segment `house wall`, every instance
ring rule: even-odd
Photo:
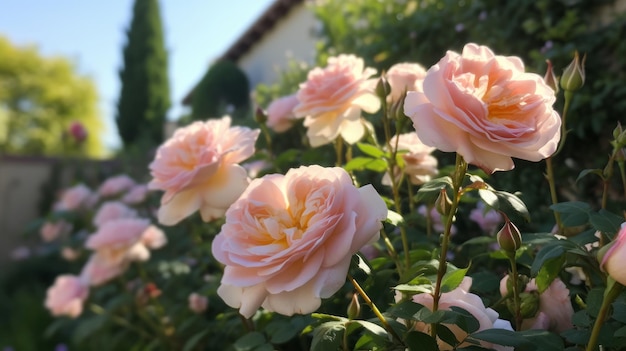
[[[315,58],[315,44],[317,40],[314,36],[314,31],[318,23],[312,11],[303,4],[295,7],[268,32],[264,35],[260,41],[253,46],[249,52],[239,59],[238,65],[248,76],[252,90],[258,83],[269,84],[274,83],[278,79],[280,70],[286,67],[290,60],[303,61],[313,65]]]

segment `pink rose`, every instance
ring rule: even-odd
[[[501,214],[495,210],[491,209],[487,210],[485,205],[481,200],[477,204],[476,208],[472,209],[470,213],[469,218],[477,224],[485,232],[491,234],[495,233],[500,227],[503,222],[503,218]]]
[[[84,266],[80,274],[81,280],[85,281],[90,286],[99,286],[119,276],[125,272],[129,265],[129,261],[122,261],[116,262],[111,260],[103,254],[97,252],[93,254]]]
[[[73,121],[70,125],[68,129],[70,135],[74,140],[75,142],[80,144],[81,143],[85,141],[88,135],[88,133],[84,125],[79,121]]]
[[[545,329],[560,333],[573,327],[572,318],[574,313],[569,294],[569,290],[563,282],[557,277],[544,292],[539,295],[539,309],[536,315],[532,318],[524,319],[521,328],[522,330],[535,329]],[[500,291],[502,296],[506,296],[508,292],[507,284],[508,274],[500,281]],[[524,291],[529,292],[538,291],[534,277],[528,283]]]
[[[267,126],[278,133],[284,132],[291,128],[294,122],[295,117],[293,111],[294,108],[299,102],[295,94],[279,98],[270,103],[267,109]]]
[[[80,256],[80,251],[78,251],[70,247],[63,247],[61,251],[61,256],[67,261],[73,261],[77,260]]]
[[[208,300],[207,297],[194,292],[189,295],[188,299],[188,303],[189,309],[195,313],[199,314],[203,312],[207,309],[208,304]]]
[[[624,269],[624,265],[626,256],[626,222],[621,225],[620,230],[604,254],[601,259],[601,268],[605,271],[616,281],[623,285],[626,285],[626,269]]]
[[[149,165],[153,179],[148,185],[150,189],[165,190],[158,213],[159,222],[165,225],[174,225],[194,212],[199,210],[203,220],[208,221],[223,216],[227,208],[235,201],[248,185],[247,171],[238,164],[253,155],[255,150],[254,146],[260,131],[238,126],[232,127],[230,116],[203,122],[198,121],[177,130],[171,138],[158,148],[155,160]]]
[[[523,62],[517,57],[496,56],[488,47],[467,43],[461,55],[451,51],[434,66],[429,69],[423,83],[423,92],[409,92],[405,100],[404,113],[412,119],[420,139],[427,145],[434,146],[443,152],[458,152],[468,163],[476,165],[489,173],[500,170],[510,170],[514,168],[513,157],[531,161],[541,161],[554,153],[560,138],[561,119],[552,106],[555,101],[555,93],[538,74],[525,73]]]
[[[408,91],[412,91],[421,90],[421,87],[423,80],[426,75],[426,70],[421,65],[414,63],[398,63],[389,68],[385,75],[391,88],[391,92],[389,97],[392,102],[400,101],[405,96]]]
[[[71,232],[73,228],[72,224],[67,222],[64,220],[59,220],[55,222],[46,222],[40,229],[40,236],[44,242],[50,242],[55,240],[61,236],[67,234]]]
[[[218,294],[228,305],[238,309],[242,315],[249,319],[259,307],[285,315],[313,313],[320,305],[321,299],[329,297],[343,286],[352,255],[364,246],[377,240],[388,210],[384,201],[371,185],[356,188],[347,172],[341,168],[324,168],[316,165],[289,170],[285,175],[274,174],[253,180],[248,188],[226,213],[226,222],[212,244],[212,251],[215,258],[226,266]]]
[[[328,58],[328,65],[324,68],[315,68],[308,73],[307,81],[301,84],[296,96],[300,103],[294,108],[295,117],[305,117],[304,126],[308,128],[307,133],[311,146],[315,147],[330,143],[340,136],[348,143],[352,144],[357,142],[365,133],[365,128],[361,120],[361,109],[372,114],[380,109],[380,101],[374,91],[376,83],[376,79],[368,79],[377,72],[373,68],[364,68],[363,60],[353,55],[341,55]]]
[[[117,201],[109,201],[102,204],[96,213],[93,219],[93,223],[96,227],[100,227],[105,223],[109,221],[124,218],[133,218],[137,216],[137,212],[121,202]]]
[[[135,186],[135,181],[127,175],[122,174],[117,176],[111,177],[105,180],[99,188],[98,193],[103,197],[111,197],[119,195],[119,194],[128,190]]]
[[[501,329],[512,329],[508,323],[498,319],[499,315],[495,310],[486,307],[479,296],[469,292],[472,284],[472,278],[468,277],[464,277],[462,283],[455,289],[441,295],[438,307],[439,310],[451,310],[451,307],[458,307],[464,309],[475,317],[479,323],[479,331],[494,328],[496,324]],[[423,293],[412,296],[412,301],[420,304],[431,310],[433,305],[433,296],[427,293]],[[468,334],[455,324],[443,324],[451,330],[459,341],[464,340]],[[430,324],[418,322],[415,327],[416,330],[429,334],[430,332]],[[454,350],[453,346],[438,338],[437,340],[440,350]],[[513,349],[497,345],[493,345],[486,342],[481,342],[482,347],[491,348],[498,350],[511,350]],[[402,296],[401,292],[396,292],[396,301],[400,300]],[[470,343],[465,342],[457,347],[462,347],[471,345]]]
[[[108,221],[102,224],[96,232],[87,238],[85,245],[88,248],[96,251],[100,254],[102,258],[117,264],[128,260],[137,261],[145,261],[149,256],[149,252],[141,241],[143,234],[150,225],[149,221],[145,219],[135,218],[123,218]]]
[[[61,316],[65,315],[75,319],[77,317],[82,313],[84,301],[87,299],[89,292],[88,286],[78,277],[71,275],[59,275],[56,279],[53,285],[47,290],[45,303],[45,307],[55,316]]]
[[[147,247],[151,249],[157,249],[163,247],[167,242],[167,238],[162,230],[155,226],[151,224],[143,233],[141,237],[141,242]]]
[[[429,211],[426,205],[420,205],[417,210],[419,214],[427,218],[431,223],[432,228],[438,233],[442,233],[445,229],[445,225],[442,221],[441,215],[433,206]],[[455,235],[457,232],[456,226],[452,225],[450,232],[451,235]]]
[[[415,132],[412,132],[393,136],[390,140],[391,147],[398,146],[397,151],[409,151],[401,155],[404,161],[404,166],[403,170],[408,176],[412,184],[420,185],[427,182],[438,174],[438,160],[430,154],[436,149],[423,144]],[[382,180],[383,185],[391,186],[391,179],[389,173],[386,173]]]
[[[136,205],[141,203],[145,201],[147,197],[149,190],[147,186],[148,185],[140,184],[135,185],[123,196],[122,201],[123,202],[130,205]]]
[[[248,174],[249,177],[253,179],[258,177],[258,175],[262,172],[266,171],[272,167],[272,164],[264,160],[255,160],[257,161],[248,162],[241,165],[247,170]]]
[[[82,207],[87,207],[92,197],[92,191],[88,187],[83,184],[78,184],[74,186],[63,191],[60,199],[54,206],[55,210],[67,211],[71,211],[78,210]]]

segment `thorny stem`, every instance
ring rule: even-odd
[[[450,212],[444,217],[446,221],[442,239],[437,278],[433,295],[433,307],[432,311],[435,312],[438,310],[438,306],[441,295],[441,286],[443,278],[447,270],[447,254],[451,230],[454,220],[454,216],[457,210],[462,194],[462,188],[461,188],[468,166],[461,155],[457,154],[452,186],[455,193],[453,198]],[[436,338],[436,324],[431,324],[431,335]]]
[[[404,343],[379,310],[359,284],[349,273],[348,278],[351,282],[359,294],[372,310],[383,326],[392,336],[392,337],[398,341],[405,347]]]

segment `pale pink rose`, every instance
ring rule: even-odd
[[[445,152],[456,152],[464,157],[465,161],[478,166],[489,173],[501,170],[510,170],[514,168],[513,157],[530,161],[541,161],[554,153],[560,138],[561,119],[552,106],[556,99],[554,91],[544,82],[543,77],[533,73],[524,73],[524,63],[517,57],[496,56],[489,48],[471,43],[465,46],[461,55],[451,51],[435,65],[429,69],[423,83],[423,92],[409,92],[405,100],[404,111],[413,121],[416,131],[423,142]]]
[[[136,184],[134,180],[125,174],[114,176],[107,179],[102,183],[97,192],[103,197],[111,197],[116,196],[123,192],[127,191],[132,188]]]
[[[162,230],[157,227],[151,224],[143,233],[141,237],[141,242],[148,248],[153,249],[157,249],[163,247],[167,242],[167,238]]]
[[[79,121],[73,121],[70,125],[68,129],[70,136],[74,139],[76,143],[81,143],[85,141],[88,135],[88,133],[84,125]]]
[[[215,119],[204,122],[198,121],[177,130],[171,138],[158,148],[155,160],[149,165],[153,179],[148,185],[149,189],[165,190],[158,213],[159,222],[165,225],[174,225],[186,217],[199,210],[204,221],[209,221],[223,216],[226,210],[246,188],[249,182],[246,170],[238,164],[253,155],[255,150],[255,143],[260,131],[238,126],[231,127],[231,119],[227,116],[220,119]]]
[[[299,102],[298,98],[294,95],[285,96],[277,99],[271,102],[267,109],[267,126],[276,132],[281,133],[286,131],[292,127],[295,121],[295,117],[293,110]]]
[[[491,234],[495,233],[501,226],[503,222],[503,218],[501,214],[497,211],[492,209],[487,210],[485,204],[481,201],[479,201],[476,206],[476,208],[472,209],[470,213],[469,218],[477,224],[485,232]]]
[[[145,201],[147,197],[149,190],[147,185],[143,184],[134,185],[123,197],[121,202],[131,205],[136,205],[141,203]]]
[[[110,201],[102,204],[96,213],[93,219],[93,224],[97,227],[101,226],[108,221],[125,218],[132,218],[137,217],[137,212],[133,209],[118,201]]]
[[[67,234],[71,232],[73,227],[72,224],[64,220],[58,220],[55,222],[45,222],[43,226],[40,229],[40,236],[44,242],[50,242],[55,240],[61,236]]]
[[[423,144],[415,132],[402,134],[393,136],[390,140],[390,144],[392,148],[396,146],[398,151],[408,151],[402,155],[405,164],[403,170],[408,176],[412,184],[420,185],[429,181],[438,174],[438,160],[430,154],[436,149]],[[391,177],[387,172],[381,181],[383,185],[391,186]]]
[[[85,185],[81,183],[67,189],[63,191],[60,199],[54,206],[55,210],[67,211],[71,211],[78,210],[84,207],[88,207],[93,194],[91,190]]]
[[[380,100],[375,94],[375,86],[377,81],[369,78],[377,72],[373,68],[364,68],[364,60],[353,55],[341,55],[328,58],[328,65],[324,68],[315,68],[308,73],[307,81],[301,84],[296,96],[300,103],[293,109],[296,117],[305,117],[304,126],[308,128],[307,135],[311,146],[315,147],[330,143],[340,136],[349,144],[353,144],[362,138],[365,133],[365,128],[361,120],[361,111],[375,114],[380,108]]]
[[[61,256],[66,260],[71,262],[77,260],[80,256],[80,251],[74,249],[70,247],[63,247],[61,251]]]
[[[573,327],[572,318],[574,313],[569,294],[569,290],[563,282],[557,277],[544,292],[539,295],[539,309],[536,315],[532,318],[524,319],[521,328],[522,330],[535,329],[545,329],[560,333]],[[506,296],[508,292],[507,284],[508,274],[500,281],[500,291],[502,296]],[[524,291],[529,292],[538,291],[534,277],[528,283]]]
[[[89,288],[80,278],[72,275],[59,275],[56,279],[53,285],[47,290],[45,303],[45,307],[50,310],[51,314],[55,316],[68,316],[72,318],[76,318],[82,313],[83,305],[89,294]]]
[[[472,278],[468,277],[464,277],[462,283],[455,289],[446,293],[441,294],[438,307],[439,310],[451,310],[451,307],[458,307],[464,309],[475,317],[479,323],[479,327],[478,331],[495,328],[496,326],[501,329],[507,329],[511,330],[510,324],[503,320],[498,319],[499,315],[496,311],[490,308],[486,307],[479,296],[469,292],[472,284]],[[412,296],[412,301],[420,304],[431,310],[433,306],[433,296],[427,293],[423,293]],[[460,341],[465,339],[468,334],[455,324],[445,324],[456,337]],[[492,344],[482,341],[481,346],[488,348],[492,348],[496,350],[512,350],[512,348]],[[416,330],[429,334],[430,332],[430,324],[419,322],[415,326]],[[438,346],[440,350],[454,350],[455,348],[437,337]],[[396,302],[402,298],[402,293],[396,292]],[[470,343],[465,342],[457,347],[462,347],[471,345]]]
[[[611,245],[601,259],[601,268],[605,271],[616,281],[623,285],[626,285],[626,269],[624,269],[626,261],[626,222],[621,225],[621,229],[609,245]]]
[[[188,299],[188,303],[189,309],[195,313],[199,314],[203,312],[207,309],[208,305],[208,299],[207,297],[194,292],[189,295]]]
[[[86,282],[90,286],[99,286],[123,274],[129,266],[129,261],[124,260],[117,262],[112,261],[106,256],[97,252],[92,254],[90,258],[85,265],[84,265],[80,275],[81,279]]]
[[[102,224],[95,233],[88,237],[85,243],[87,248],[97,251],[102,258],[116,264],[129,260],[138,260],[142,261],[148,258],[149,252],[141,242],[143,234],[150,225],[149,221],[145,219],[135,218],[122,218],[108,221]]]
[[[443,233],[446,224],[442,222],[441,214],[433,207],[428,211],[427,205],[420,205],[417,210],[419,214],[425,217],[431,221],[431,225],[434,230],[439,233]],[[457,234],[457,229],[455,225],[451,225],[450,234],[453,235]]]
[[[238,308],[240,313],[247,318],[251,317],[259,307],[285,315],[304,314],[315,311],[321,305],[321,298],[331,297],[345,282],[352,255],[364,246],[378,239],[383,220],[387,217],[387,208],[381,197],[371,185],[356,188],[347,172],[341,168],[325,168],[315,165],[289,170],[285,175],[274,174],[253,180],[248,188],[226,213],[226,222],[212,244],[212,251],[215,258],[226,266],[217,294],[231,307]]]
[[[385,75],[391,88],[391,92],[389,96],[390,101],[393,102],[400,101],[405,96],[407,91],[414,91],[421,90],[421,86],[426,74],[426,70],[420,65],[416,63],[398,63],[389,68]]]

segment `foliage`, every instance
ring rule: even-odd
[[[63,57],[45,57],[34,47],[21,47],[13,44],[5,38],[0,37],[0,113],[0,152],[5,153],[27,155],[76,155],[96,157],[104,157],[104,148],[102,142],[103,124],[97,109],[97,91],[91,79],[80,74],[72,62]],[[87,128],[88,136],[84,143],[77,145],[68,134],[69,126],[76,121],[80,122]]]
[[[133,17],[127,33],[127,40],[123,52],[123,66],[119,74],[121,82],[121,89],[117,105],[116,120],[120,136],[125,148],[137,144],[146,147],[158,145],[163,139],[163,126],[166,120],[166,114],[170,104],[169,80],[167,69],[167,53],[164,47],[164,38],[158,0],[135,0],[133,8]]]
[[[198,84],[194,89],[192,93],[192,109],[191,118],[194,120],[203,120],[207,118],[220,117],[226,114],[230,114],[236,119],[240,119],[248,117],[250,108],[249,93],[249,83],[247,77],[236,64],[228,60],[220,60],[211,65],[211,66]]]

